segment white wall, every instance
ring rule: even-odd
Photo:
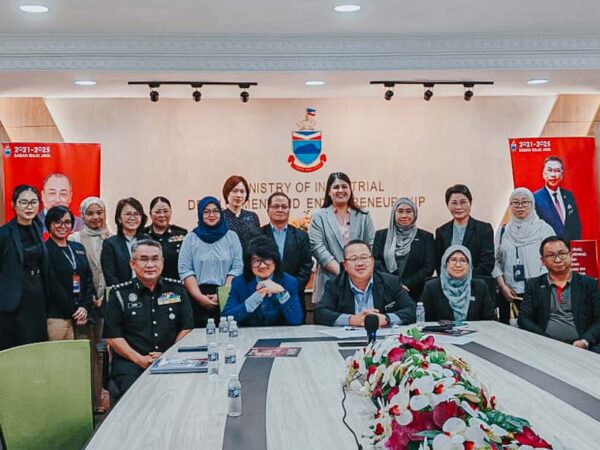
[[[556,97],[476,97],[469,103],[459,98],[433,98],[429,103],[419,99],[397,99],[387,102],[380,98],[368,100],[252,100],[246,104],[231,100],[203,100],[197,104],[189,100],[162,100],[155,104],[141,99],[47,99],[47,106],[66,142],[99,142],[102,146],[102,195],[108,204],[111,221],[117,199],[128,196],[138,197],[146,206],[154,195],[164,195],[172,200],[175,223],[191,228],[196,223],[196,212],[188,210],[188,201],[207,195],[220,196],[223,181],[231,174],[242,174],[251,182],[289,182],[292,188],[291,196],[300,198],[302,205],[292,216],[301,216],[308,197],[323,197],[323,192],[314,192],[315,182],[324,182],[331,171],[344,171],[354,180],[366,180],[379,182],[385,191],[372,193],[354,192],[358,196],[396,197],[400,195],[421,196],[426,199],[419,212],[419,226],[432,231],[449,218],[442,195],[449,185],[460,182],[469,185],[474,195],[473,215],[496,225],[502,217],[512,184],[507,138],[511,137],[539,136]],[[304,174],[290,169],[287,159],[291,152],[291,132],[302,118],[306,106],[317,108],[318,128],[323,131],[323,146],[328,159],[326,166],[314,173]],[[388,208],[371,209],[377,228],[386,227],[389,216]],[[307,181],[311,186],[311,192],[299,194],[294,190],[296,183]],[[254,194],[252,198],[266,198],[269,194]],[[259,212],[263,221],[266,216],[263,210]]]

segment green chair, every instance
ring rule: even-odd
[[[0,426],[7,450],[29,450],[33,449],[54,450],[80,450],[85,444],[93,431],[90,342],[86,340],[46,342],[22,346],[0,351]]]
[[[218,291],[217,292],[221,311],[223,310],[229,296],[230,291],[231,287],[229,286],[220,286],[222,287],[218,287]]]

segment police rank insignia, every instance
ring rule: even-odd
[[[316,110],[312,108],[306,108],[305,119],[297,123],[299,129],[292,132],[292,148],[293,154],[288,156],[288,161],[293,169],[302,172],[312,172],[321,168],[327,160],[326,156],[322,151],[322,132],[319,130],[315,130],[316,122],[314,118],[316,114]]]
[[[130,302],[134,302],[137,301],[138,297],[137,294],[133,293],[131,293],[128,295],[128,299]]]

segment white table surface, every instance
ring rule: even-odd
[[[86,447],[90,450],[142,449],[151,450],[221,449],[227,416],[226,377],[222,376],[215,380],[204,374],[150,375],[146,372],[136,382],[106,418]],[[298,358],[275,358],[270,374],[267,395],[266,426],[268,450],[345,449],[355,448],[354,440],[341,421],[342,382],[345,372],[345,363],[335,341],[287,343],[281,345],[303,347]],[[551,440],[557,437],[566,449],[586,450],[600,448],[600,422],[536,386],[534,380],[528,381],[457,346],[445,346],[449,352],[464,359],[471,364],[479,378],[497,398],[499,410],[528,419],[539,434]],[[471,322],[471,327],[477,330],[475,342],[536,368],[590,394],[597,399],[600,411],[600,356],[511,327],[494,322]],[[260,338],[326,337],[316,331],[324,327],[310,325],[298,327],[242,328],[239,332],[238,371],[243,361],[243,356]],[[347,398],[348,421],[359,436],[365,433],[373,407],[368,399],[351,392]],[[204,329],[197,329],[167,352],[170,357],[192,354],[175,352],[177,346],[202,345],[206,343]],[[243,415],[257,413],[243,408]],[[242,404],[245,395],[242,384]]]

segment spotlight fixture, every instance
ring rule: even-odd
[[[197,89],[193,92],[192,96],[195,102],[200,102],[201,100],[201,92]]]
[[[148,82],[147,84],[150,89],[150,94],[149,94],[151,102],[158,102],[159,100],[159,93],[157,89],[160,87],[160,83],[156,82]]]
[[[159,102],[159,97],[158,88],[163,85],[184,85],[191,86],[194,90],[192,94],[192,97],[195,102],[200,102],[202,95],[200,90],[204,85],[217,86],[237,86],[244,91],[240,95],[240,96],[243,103],[247,103],[250,95],[247,91],[251,86],[255,86],[259,83],[253,82],[209,81],[129,81],[127,85],[146,85],[151,89],[150,98],[152,102]]]
[[[465,101],[470,101],[474,94],[473,89],[473,84],[465,83],[464,86],[465,89],[464,98]]]
[[[243,90],[240,94],[241,101],[244,103],[247,103],[249,99],[250,95],[246,90],[250,88],[250,84],[248,83],[241,83],[238,85],[240,89],[244,89]]]
[[[384,83],[384,87],[387,88],[387,89],[384,94],[384,98],[386,101],[390,101],[392,98],[394,94],[393,87],[394,89],[394,83]]]
[[[425,101],[430,101],[430,100],[433,96],[433,90],[434,84],[432,83],[424,83],[423,85],[426,90],[425,89],[424,95],[423,97]]]

